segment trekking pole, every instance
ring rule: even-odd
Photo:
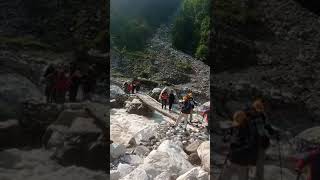
[[[229,151],[224,161],[222,169],[220,174],[218,180],[221,180],[224,173],[225,166],[226,166],[229,155]]]
[[[279,139],[278,141],[279,153],[280,168],[280,176],[281,180],[283,179],[282,163],[282,161],[281,148],[281,144]]]

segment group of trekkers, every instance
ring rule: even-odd
[[[191,90],[188,90],[186,95],[184,96],[182,101],[180,105],[180,113],[178,118],[174,126],[178,126],[181,122],[184,122],[184,129],[186,132],[188,122],[192,123],[193,121],[193,112],[194,108],[199,104],[194,100],[193,95]],[[170,92],[168,95],[168,89],[164,89],[160,94],[159,96],[159,100],[160,100],[162,105],[162,109],[166,109],[167,103],[169,103],[169,112],[172,112],[173,105],[175,102],[176,98],[173,90],[170,90]],[[210,110],[210,106],[205,110],[200,112],[203,117],[207,124],[208,122],[208,115]],[[189,117],[189,121],[188,121],[188,117]]]
[[[270,145],[270,139],[274,138],[280,144],[280,130],[269,123],[265,110],[264,100],[258,99],[252,104],[252,106],[243,110],[235,112],[233,116],[233,128],[234,132],[231,141],[229,154],[228,154],[227,158],[229,162],[221,174],[221,179],[226,180],[232,179],[232,176],[238,176],[238,180],[249,180],[249,166],[255,166],[256,168],[255,180],[264,180],[264,167],[266,155],[266,151]],[[304,166],[304,165],[309,163],[311,170],[309,176],[309,180],[319,180],[320,178],[319,172],[320,168],[320,145],[317,150],[313,150],[299,157],[295,158],[298,162],[296,170],[300,173]]]
[[[95,88],[96,84],[96,73],[94,64],[89,66],[88,70],[82,72],[78,66],[74,63],[70,63],[69,65],[63,64],[53,65],[55,64],[50,64],[43,75],[44,79],[45,87],[45,94],[47,103],[65,103],[67,94],[68,93],[70,103],[71,102],[76,102],[78,93],[80,87],[82,87],[82,91],[83,95],[82,100],[91,100],[91,95]]]
[[[134,78],[134,80],[132,82],[128,81],[124,82],[123,85],[123,89],[125,92],[125,93],[129,94],[133,94],[139,91],[140,91],[140,81],[138,81],[138,80]]]

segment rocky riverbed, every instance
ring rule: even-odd
[[[120,91],[111,91],[118,93],[118,96],[126,96],[125,104],[121,108],[111,109],[110,119],[111,123],[110,132],[111,130],[111,139],[114,143],[110,145],[111,169],[111,179],[118,180],[134,179],[138,180],[143,179],[181,179],[195,178],[198,179],[209,179],[209,166],[210,156],[209,135],[203,126],[200,115],[194,114],[194,122],[191,126],[198,127],[193,130],[189,129],[185,132],[181,125],[174,127],[170,123],[172,119],[156,112],[149,110],[140,100],[133,96],[127,96]],[[117,97],[114,93],[114,103],[123,101]]]

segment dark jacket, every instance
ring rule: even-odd
[[[172,93],[170,93],[169,96],[169,102],[172,103],[174,102],[175,98],[174,94]]]
[[[232,162],[239,165],[254,165],[256,164],[257,156],[257,152],[255,148],[252,144],[253,144],[253,140],[252,138],[250,128],[248,123],[246,126],[241,127],[233,129],[234,132],[231,141],[229,158],[231,162]]]
[[[192,106],[190,102],[191,101],[186,100],[188,101],[184,101],[183,104],[182,109],[181,107],[181,112],[185,114],[190,114],[191,110],[192,110]]]

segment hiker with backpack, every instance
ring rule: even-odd
[[[183,103],[182,105],[180,114],[175,124],[175,128],[179,124],[181,120],[184,121],[185,128],[184,129],[186,132],[188,117],[190,114],[192,107],[192,106],[187,96],[184,96],[183,99]]]
[[[160,99],[162,104],[162,110],[163,108],[166,109],[168,97],[168,95],[167,91],[163,91],[160,95]]]
[[[308,176],[307,174],[308,180],[319,180],[320,178],[320,146],[316,148],[314,148],[305,153],[300,154],[296,157],[293,158],[296,160],[296,166],[295,170],[297,171],[298,175],[298,180],[302,172],[305,167],[308,167]]]
[[[252,149],[250,146],[250,134],[248,118],[244,111],[238,111],[234,113],[233,118],[232,127],[233,125],[234,131],[231,141],[230,147],[230,151],[227,157],[229,159],[229,163],[225,169],[222,173],[220,179],[226,180],[230,180],[233,176],[237,176],[239,180],[248,180],[249,176],[249,165],[253,165],[255,161],[253,158]]]
[[[251,108],[247,113],[249,120],[250,132],[251,142],[254,149],[253,153],[256,157],[256,179],[259,180],[263,180],[264,178],[264,167],[266,152],[270,145],[270,138],[275,137],[279,140],[279,134],[271,125],[268,120],[268,118],[265,111],[265,107],[263,101],[260,99],[254,101]]]
[[[175,100],[175,97],[174,92],[175,91],[171,90],[169,96],[169,112],[173,111],[172,110],[172,107]]]
[[[192,109],[191,107],[189,122],[192,123],[193,117],[193,111],[194,107],[198,105],[198,103],[194,100],[192,92],[190,91],[187,95],[188,98],[190,103],[191,103]]]

